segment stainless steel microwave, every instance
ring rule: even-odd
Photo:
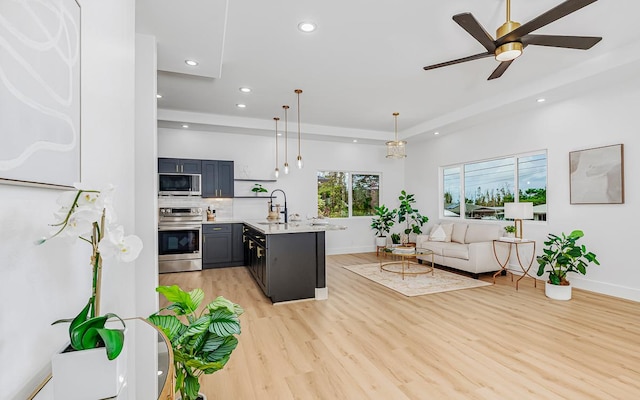
[[[164,195],[185,196],[201,196],[201,174],[169,173],[159,173],[158,176],[159,177],[158,182],[159,195],[164,196]]]

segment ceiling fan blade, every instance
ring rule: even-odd
[[[496,39],[495,46],[498,47],[505,43],[516,41],[522,37],[565,16],[574,12],[598,0],[567,0],[530,21],[522,25],[511,32],[500,38]]]
[[[481,53],[474,55],[458,59],[449,61],[428,66],[423,67],[424,70],[429,70],[447,66],[465,62],[484,58],[494,56],[493,52],[484,52],[486,53]]]
[[[506,70],[511,64],[514,60],[508,60],[510,61],[505,61],[501,62],[491,75],[489,77],[487,80],[492,80],[501,77]]]
[[[600,41],[603,37],[575,36],[542,35],[533,34],[529,34],[522,37],[522,44],[567,48],[586,50],[592,47]]]
[[[462,13],[453,16],[453,20],[457,23],[466,31],[472,36],[486,48],[488,52],[495,52],[495,47],[494,40],[491,35],[487,32],[471,13]]]

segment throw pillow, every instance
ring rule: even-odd
[[[453,227],[453,223],[449,223],[451,224],[441,224],[442,227],[446,235],[445,242],[451,242],[452,240]]]
[[[432,230],[428,240],[433,241],[444,242],[446,238],[446,234],[442,226],[440,225],[436,225]]]
[[[455,242],[463,244],[465,243],[465,237],[468,225],[463,223],[456,223],[453,225],[452,240],[454,242]]]

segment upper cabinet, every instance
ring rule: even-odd
[[[158,158],[158,173],[177,173],[200,174],[202,173],[202,160],[188,159],[162,158]]]
[[[202,197],[230,198],[234,197],[234,165],[233,161],[216,161],[202,160]]]

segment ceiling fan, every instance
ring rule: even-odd
[[[486,52],[481,53],[462,58],[424,67],[424,71],[493,56],[500,63],[487,80],[499,78],[504,73],[514,60],[522,54],[523,49],[529,45],[535,45],[586,50],[591,48],[600,41],[603,37],[544,35],[532,34],[530,33],[572,13],[598,0],[567,0],[523,25],[510,19],[510,0],[507,0],[506,9],[506,22],[497,29],[495,40],[470,13],[462,13],[453,16],[453,20],[457,23],[486,48]]]

